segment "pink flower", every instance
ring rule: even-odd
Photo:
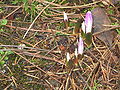
[[[82,54],[81,55],[83,54],[84,46],[83,41],[81,37],[79,37],[78,46],[78,54]]]
[[[85,16],[85,29],[86,33],[91,33],[92,29],[92,25],[93,21],[92,14],[90,11],[88,11]]]

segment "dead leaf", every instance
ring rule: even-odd
[[[111,23],[111,22],[108,16],[103,8],[98,8],[100,7],[96,8],[93,10],[92,11],[94,21],[93,22],[93,27],[94,27],[93,31],[94,33],[103,31],[106,31],[97,35],[96,36],[108,46],[112,46],[112,43],[114,38],[114,34],[113,33],[115,32],[111,31],[107,31],[104,30],[110,29],[107,27],[102,26],[105,25],[110,25]]]

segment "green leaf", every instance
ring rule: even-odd
[[[6,53],[4,51],[0,51],[0,54],[3,55]]]
[[[33,60],[29,60],[34,63],[38,61],[34,59]]]
[[[117,32],[120,36],[120,29],[116,29]],[[114,23],[111,24],[113,25],[120,25],[116,22]]]
[[[69,73],[71,70],[75,65],[73,61],[74,60],[68,60],[70,61],[66,62],[66,68]]]
[[[120,36],[120,29],[116,29],[116,30]]]
[[[4,32],[4,30],[2,29],[0,29],[0,32]]]
[[[3,10],[3,8],[0,8],[0,12],[4,11]]]
[[[75,26],[74,33],[76,34],[80,32],[81,24],[82,21],[79,19],[76,24]]]
[[[9,58],[7,56],[3,59],[5,60],[8,60]]]
[[[24,3],[24,8],[26,12],[29,12],[29,7],[28,3]]]
[[[7,51],[7,55],[13,54],[13,52],[11,51]]]
[[[28,0],[23,0],[23,4],[24,3],[28,2]]]
[[[7,20],[6,19],[2,19],[0,22],[1,27],[2,25],[6,25],[7,24]]]
[[[83,32],[83,30],[81,30],[81,36],[84,40],[86,37],[86,33]]]
[[[85,43],[86,43],[88,47],[90,47],[92,43],[92,33],[88,33],[86,34]]]
[[[2,58],[2,56],[0,56],[0,61]]]
[[[56,36],[67,36],[67,34],[64,34],[60,32],[58,32],[57,31]]]
[[[0,66],[3,66],[5,63],[5,61],[0,61]]]
[[[18,1],[16,0],[14,1],[12,1],[10,2],[14,5],[18,3]]]
[[[0,1],[0,4],[4,4],[4,2]]]

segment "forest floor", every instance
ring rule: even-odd
[[[65,0],[13,0],[15,1],[9,0],[1,0],[0,3],[0,90],[120,90],[120,4],[119,0],[112,0],[110,3],[110,0]],[[78,49],[78,42],[77,42],[82,30],[81,26],[86,14],[89,10],[92,14],[93,19],[92,34],[92,44],[88,47],[84,41],[84,46],[83,57],[77,61],[77,65],[74,60],[76,47]],[[69,52],[71,64],[67,67],[67,60],[66,56]],[[64,15],[66,12],[68,19],[67,24],[64,20]]]

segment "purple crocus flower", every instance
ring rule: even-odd
[[[81,55],[83,54],[84,46],[83,41],[81,37],[79,37],[78,46],[78,54],[82,54]]]
[[[88,11],[85,16],[85,29],[86,33],[91,33],[92,29],[92,25],[93,21],[92,14],[90,11]]]

